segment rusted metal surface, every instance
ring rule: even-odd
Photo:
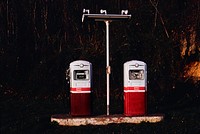
[[[117,123],[115,124],[124,123],[133,123],[137,124],[143,122],[147,122],[154,123],[162,121],[164,118],[164,116],[163,115],[159,115],[141,116],[133,116],[115,115],[105,116],[87,117],[73,117],[69,115],[60,114],[58,115],[53,115],[51,118],[51,122],[56,122],[60,125],[65,126],[72,126],[89,125],[106,125],[112,123]]]

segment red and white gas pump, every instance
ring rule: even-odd
[[[125,63],[124,64],[124,115],[129,116],[141,115],[145,115],[147,110],[146,98],[147,94],[147,64],[142,61],[133,60]]]
[[[78,61],[71,62],[70,65],[69,69],[70,83],[70,106],[71,104],[70,114],[73,116],[83,116],[90,115],[91,113],[91,88],[92,70],[92,65],[90,62],[81,60],[76,60]]]

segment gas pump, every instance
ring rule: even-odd
[[[145,115],[147,110],[146,107],[147,86],[147,64],[142,61],[133,60],[125,63],[124,64],[124,115],[128,116],[141,115]]]
[[[70,114],[73,116],[81,116],[90,115],[91,113],[91,89],[92,69],[92,65],[90,62],[82,60],[78,60],[70,63],[70,66],[67,72],[68,75],[67,76],[69,76],[70,86]],[[66,77],[67,80],[68,77]]]

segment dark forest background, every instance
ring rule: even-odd
[[[23,99],[29,97],[54,100],[64,100],[64,103],[58,106],[65,105],[68,109],[69,91],[69,85],[65,78],[65,72],[69,65],[72,61],[81,59],[90,61],[93,66],[93,103],[100,105],[93,108],[102,115],[105,111],[100,112],[95,109],[105,109],[106,83],[105,78],[106,66],[105,62],[106,58],[105,53],[105,23],[90,21],[81,23],[83,8],[90,9],[90,13],[99,13],[100,9],[106,9],[108,13],[115,13],[120,14],[122,9],[128,9],[132,17],[129,21],[124,21],[112,22],[110,26],[110,63],[112,68],[111,77],[111,102],[118,102],[111,104],[111,113],[123,113],[123,63],[130,60],[141,60],[147,63],[148,71],[148,87],[149,111],[152,112],[162,111],[161,105],[165,104],[168,105],[173,104],[175,100],[180,103],[186,99],[199,103],[199,97],[200,93],[199,88],[200,52],[200,1],[196,0],[103,0],[88,0],[84,1],[80,0],[0,0],[0,81],[2,101],[12,96],[19,96]],[[60,112],[68,112],[68,110],[60,110]],[[0,109],[7,109],[3,107]]]
[[[111,78],[113,90],[117,87],[122,87],[117,83],[122,83],[122,67],[124,62],[135,59],[143,61],[147,63],[148,67],[149,84],[158,84],[159,90],[170,89],[183,75],[184,67],[188,64],[194,61],[199,61],[199,13],[200,11],[199,2],[195,0],[172,0],[166,1],[162,0],[158,1],[154,0],[119,0],[103,1],[99,2],[94,0],[81,1],[59,0],[23,0],[19,1],[13,0],[1,0],[0,5],[0,23],[1,65],[0,72],[1,83],[21,88],[29,87],[27,88],[34,92],[41,92],[47,90],[49,93],[61,90],[65,88],[65,71],[68,67],[69,63],[75,60],[82,59],[90,61],[94,67],[94,82],[95,90],[104,88],[104,84],[105,60],[105,24],[100,22],[81,22],[82,12],[83,8],[90,9],[90,13],[99,13],[99,9],[106,9],[108,13],[119,13],[123,9],[128,9],[133,18],[127,22],[115,22],[111,23],[110,32],[110,42],[111,58],[110,58],[112,70]]]

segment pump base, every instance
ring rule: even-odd
[[[89,116],[91,113],[91,107],[90,109],[91,104],[90,93],[71,93],[70,96],[71,100],[70,98],[71,104],[71,115],[74,116]]]
[[[60,125],[65,126],[72,126],[89,125],[107,125],[111,123],[117,123],[115,124],[124,123],[132,123],[137,124],[143,122],[155,123],[158,122],[162,121],[164,118],[164,116],[162,115],[157,115],[139,116],[129,116],[129,117],[122,115],[108,115],[110,116],[105,115],[93,117],[72,117],[71,115],[63,114],[59,114],[57,115],[52,115],[51,120],[51,122],[56,122]]]

